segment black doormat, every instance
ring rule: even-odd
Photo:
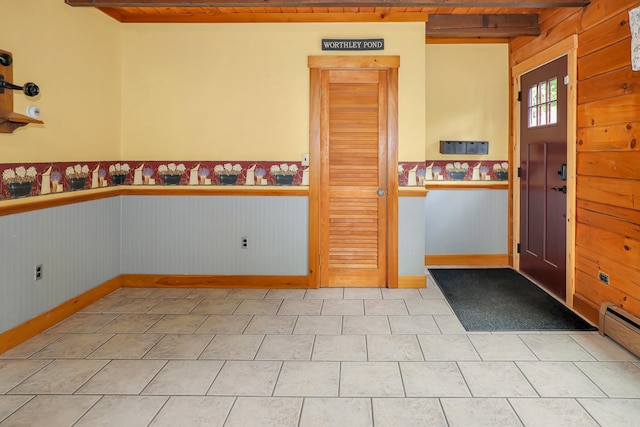
[[[548,330],[562,331],[567,330],[598,330],[519,273],[511,269],[504,268],[500,269],[428,269],[437,283],[460,321],[467,331],[515,331]]]

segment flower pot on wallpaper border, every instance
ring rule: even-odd
[[[74,191],[84,189],[86,181],[86,177],[78,177],[76,178],[67,178],[71,191]]]
[[[448,172],[451,179],[454,180],[464,180],[466,173],[466,171],[451,171],[449,172]]]
[[[33,181],[26,182],[16,182],[6,183],[7,187],[8,187],[11,198],[17,198],[29,196],[32,188]]]
[[[124,174],[115,174],[111,176],[113,184],[114,185],[123,185],[125,181],[126,177],[126,175]]]
[[[238,175],[236,174],[220,174],[219,176],[218,174],[219,180],[221,185],[234,185],[237,183]]]
[[[172,174],[162,174],[164,175],[160,175],[165,185],[177,185],[181,182],[182,175]]]
[[[286,175],[274,175],[275,181],[276,181],[276,185],[292,185],[293,180],[295,176],[290,174]]]
[[[508,180],[508,172],[496,172],[496,176],[499,181],[504,181]]]

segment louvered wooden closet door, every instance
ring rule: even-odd
[[[387,201],[386,174],[387,144],[387,71],[329,70],[322,73],[321,125],[320,228],[321,250],[321,286],[386,286],[386,208]]]

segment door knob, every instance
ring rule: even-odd
[[[564,193],[566,194],[567,192],[567,187],[565,186],[561,186],[563,187],[552,187],[552,190]]]
[[[378,189],[377,191],[377,195],[380,197],[384,196],[385,194],[385,190],[381,189]]]

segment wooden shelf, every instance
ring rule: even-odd
[[[31,123],[42,124],[44,123],[40,120],[31,118],[27,116],[16,113],[11,111],[5,110],[0,109],[0,133],[11,133],[18,128],[26,125]]]

